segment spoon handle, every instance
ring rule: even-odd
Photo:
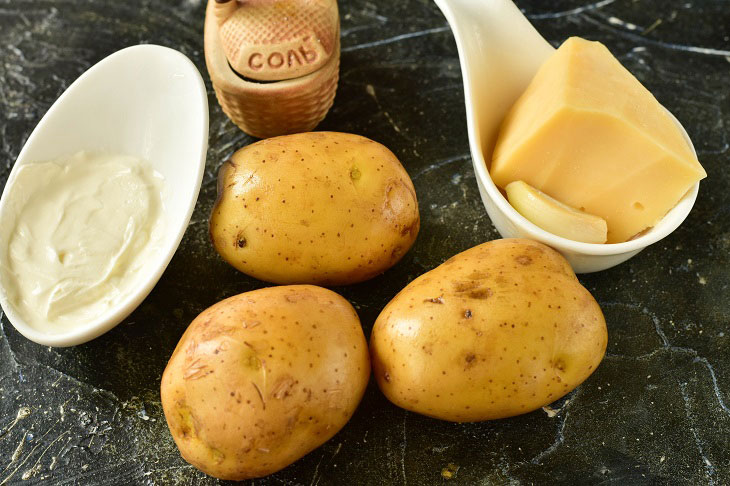
[[[459,53],[464,85],[468,123],[471,131],[472,145],[481,148],[487,161],[491,159],[491,154],[501,121],[511,106],[525,89],[539,67],[554,49],[537,31],[511,0],[435,0],[436,5],[441,9],[453,32]]]

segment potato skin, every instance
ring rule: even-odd
[[[346,300],[332,291],[308,285],[297,285],[262,289],[241,294],[222,301],[203,311],[190,325],[181,338],[162,376],[161,387],[162,404],[169,429],[184,459],[204,472],[222,479],[239,480],[264,476],[276,472],[297,460],[335,435],[349,420],[363,396],[370,374],[370,367],[366,341],[356,312]]]
[[[542,244],[526,239],[502,239],[482,244],[457,255],[411,282],[384,309],[377,319],[372,332],[370,346],[374,373],[379,386],[389,400],[402,408],[440,419],[461,422],[497,419],[529,412],[555,401],[575,388],[595,370],[605,354],[607,335],[604,317],[594,298],[578,281],[567,261],[557,252]]]
[[[381,144],[357,135],[332,132],[310,132],[266,139],[240,149],[220,168],[217,200],[210,216],[210,234],[214,247],[225,260],[239,270],[258,279],[281,284],[304,283],[323,285],[345,285],[370,279],[391,267],[408,251],[417,237],[420,221],[415,190],[409,176],[393,153]]]

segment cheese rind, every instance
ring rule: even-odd
[[[503,122],[493,155],[490,172],[495,184],[504,189],[510,182],[521,180],[565,204],[605,219],[608,226],[608,243],[622,242],[657,223],[705,173],[673,118],[638,80],[618,62],[602,44],[574,37],[569,39],[543,64],[527,89],[514,105]]]

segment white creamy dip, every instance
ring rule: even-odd
[[[158,249],[164,228],[162,194],[165,189],[164,179],[142,160],[133,156],[80,152],[73,156],[52,161],[27,164],[21,168],[12,183],[9,217],[3,222],[13,228],[4,228],[4,240],[8,242],[0,271],[10,302],[29,325],[46,332],[62,332],[93,321],[135,291],[142,267]]]

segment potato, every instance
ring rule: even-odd
[[[217,199],[210,218],[210,234],[214,246],[223,258],[240,271],[259,279],[280,284],[303,283],[326,285],[341,285],[364,281],[383,272],[399,261],[412,245],[419,230],[419,214],[415,190],[408,175],[395,156],[385,147],[362,136],[331,132],[314,132],[277,137],[261,141],[239,150],[220,168]]]
[[[581,286],[568,263],[559,253],[539,243],[522,239],[503,239],[482,244],[457,255],[411,282],[384,309],[374,324],[370,343],[374,374],[381,389],[388,399],[402,408],[440,419],[460,422],[496,419],[533,411],[567,394],[587,378],[602,360],[607,344],[606,325],[600,308],[589,292]]]
[[[237,480],[265,476],[283,468],[322,444],[339,431],[351,417],[362,397],[370,375],[370,367],[366,341],[356,312],[346,300],[334,292],[318,287],[303,285],[260,289],[223,300],[202,312],[190,325],[180,340],[162,376],[161,389],[162,404],[169,429],[184,459],[207,474],[223,479]]]

